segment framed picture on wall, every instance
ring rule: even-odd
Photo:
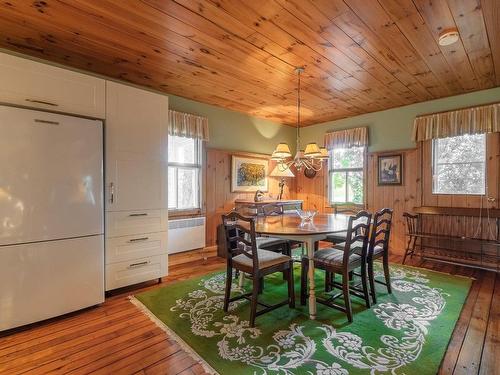
[[[401,185],[403,181],[402,182],[403,170],[403,158],[402,154],[395,154],[391,155],[378,155],[378,185]]]
[[[260,190],[264,192],[268,192],[268,165],[269,163],[267,159],[254,158],[250,157],[243,157],[232,155],[231,182],[231,192],[253,192]]]

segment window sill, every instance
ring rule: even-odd
[[[204,214],[201,209],[196,209],[192,210],[182,210],[168,211],[168,217],[174,219],[190,218],[192,217],[201,216]]]

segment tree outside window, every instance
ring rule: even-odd
[[[364,147],[353,147],[349,148],[338,148],[331,151],[330,156],[329,184],[330,192],[330,204],[341,204],[345,203],[358,204],[364,204],[364,163],[365,151]]]
[[[478,134],[474,135],[467,135],[437,139],[433,139],[433,194],[474,194],[481,195],[485,194],[486,174],[486,138],[485,134]]]
[[[198,209],[202,206],[200,202],[201,190],[202,144],[201,140],[191,138],[175,136],[169,136],[168,143],[168,206],[169,210],[187,210]]]

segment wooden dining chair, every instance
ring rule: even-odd
[[[284,214],[284,212],[283,205],[273,204],[274,203],[270,203],[263,206],[262,209],[265,216],[279,216]],[[282,240],[287,242],[289,246],[290,252],[290,254],[286,254],[291,256],[292,254],[291,252],[293,249],[300,248],[302,249],[302,255],[304,252],[304,247],[302,242],[293,240]]]
[[[350,295],[351,293],[364,299],[366,306],[370,308],[370,298],[366,270],[368,247],[368,236],[372,215],[364,210],[357,213],[359,214],[349,217],[346,241],[341,246],[337,245],[331,248],[323,249],[316,252],[313,259],[315,268],[324,270],[326,274],[333,274],[337,273],[342,275],[342,283],[332,282],[334,285],[342,288],[342,292],[334,295],[327,299],[317,299],[318,302],[333,308],[338,309],[346,313],[349,322],[353,321]],[[305,305],[307,297],[307,276],[309,259],[303,256],[301,279],[301,304]],[[362,288],[351,287],[349,283],[349,273],[358,268],[361,268],[363,276],[362,279]],[[344,306],[334,303],[334,300],[342,296],[344,299]]]
[[[406,233],[407,243],[403,259],[402,264],[406,264],[405,263],[407,256],[413,257],[416,247],[418,238],[419,216],[417,215],[411,214],[407,212],[403,212],[403,217],[405,218],[406,226]]]
[[[330,242],[333,244],[337,244],[342,243],[346,241],[347,233],[346,231],[342,231],[338,232],[335,232],[327,235],[326,239],[323,241]],[[360,210],[354,208],[350,206],[334,206],[334,214],[352,215],[356,215]]]
[[[280,253],[262,249],[258,247],[256,238],[255,227],[255,222],[253,218],[244,217],[236,212],[232,212],[227,215],[222,215],[222,221],[226,231],[227,265],[226,285],[223,311],[228,312],[230,302],[245,298],[251,301],[250,326],[254,328],[256,317],[280,307],[288,304],[290,308],[295,307],[295,301],[293,271],[293,262],[290,256]],[[274,305],[263,304],[258,301],[259,288],[264,276],[277,272],[282,272],[287,281],[288,287],[288,299]],[[252,275],[252,291],[231,298],[231,291],[233,275],[233,269]],[[263,306],[263,310],[257,311],[258,305]]]
[[[376,303],[376,296],[375,283],[379,283],[386,286],[389,294],[392,293],[389,266],[389,243],[392,223],[393,209],[385,208],[376,212],[373,220],[372,229],[370,236],[367,262],[368,266],[368,274],[370,283],[370,287],[373,303]],[[374,260],[378,259],[382,257],[383,273],[384,271],[385,282],[376,280],[374,276]]]

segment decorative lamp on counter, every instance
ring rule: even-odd
[[[271,177],[281,177],[279,184],[280,192],[279,190],[278,200],[282,200],[283,192],[285,184],[285,178],[290,177],[295,177],[295,176],[292,171],[288,168],[284,169],[279,168],[279,165],[276,165],[270,174]]]

